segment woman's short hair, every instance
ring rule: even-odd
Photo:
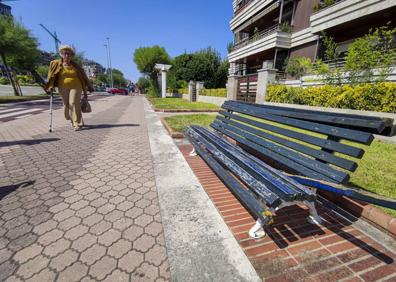
[[[59,52],[62,53],[62,51],[68,50],[69,51],[74,55],[75,55],[75,51],[73,47],[68,45],[62,45],[61,47],[60,45]]]

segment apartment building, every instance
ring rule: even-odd
[[[11,7],[2,3],[1,2],[0,0],[0,15],[12,16],[12,12],[10,11],[12,11]]]
[[[396,0],[277,0],[233,0],[233,7],[234,15],[230,22],[230,26],[234,36],[234,43],[231,51],[228,56],[230,64],[230,74],[239,76],[252,75],[254,80],[254,76],[263,66],[263,62],[271,62],[277,71],[284,70],[286,59],[290,57],[303,56],[313,59],[322,56],[323,51],[321,46],[320,35],[322,31],[334,38],[341,51],[346,51],[348,46],[353,40],[366,34],[370,28],[379,27],[391,22],[391,26],[395,26],[396,20]]]

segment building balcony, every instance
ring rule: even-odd
[[[277,25],[262,31],[248,38],[237,43],[233,46],[231,51],[228,56],[229,62],[233,62],[263,51],[278,47],[279,48],[291,48],[291,33],[281,31],[278,25]]]
[[[342,24],[367,16],[371,14],[377,13],[390,8],[396,6],[396,0],[340,0],[334,4],[320,10],[316,12],[310,16],[311,32],[315,34],[320,32],[320,31],[329,29]]]
[[[243,4],[234,12],[234,16],[230,22],[230,24],[231,30],[235,30],[238,27],[243,24],[247,21],[252,19],[255,15],[267,8],[273,5],[274,5],[274,1],[278,6],[280,1],[281,0],[245,0]]]
[[[234,17],[244,10],[253,0],[243,0],[239,2],[237,7],[235,7],[234,13]]]

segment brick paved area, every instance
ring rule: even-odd
[[[0,134],[0,281],[96,281],[100,280],[115,281],[163,281],[169,279],[169,271],[150,151],[141,97],[117,97],[99,99],[93,105],[94,112],[86,116],[85,121],[90,125],[87,130],[73,132],[62,118],[62,110],[55,111],[54,133],[48,134],[48,116],[42,114],[23,120],[14,120],[1,125]]]
[[[207,193],[251,261],[257,272],[265,281],[396,281],[396,239],[387,237],[384,233],[364,223],[359,223],[351,221],[344,217],[328,206],[318,205],[318,211],[324,222],[322,226],[311,225],[306,220],[309,211],[303,207],[295,206],[282,209],[275,215],[275,224],[270,228],[266,237],[258,240],[251,239],[248,234],[248,230],[252,227],[255,221],[247,211],[200,157],[189,157],[192,145],[179,145],[180,149]],[[387,244],[383,244],[387,238]]]

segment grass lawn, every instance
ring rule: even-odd
[[[22,96],[0,96],[0,104],[5,103],[9,103],[20,102],[36,100],[44,99],[48,99],[49,97],[48,95],[42,94],[40,95]]]
[[[209,127],[209,124],[212,123],[216,115],[214,114],[194,114],[190,115],[180,115],[168,117],[165,118],[165,120],[170,127],[175,131],[179,132],[183,132],[185,128],[191,125],[198,125],[202,126]]]
[[[356,171],[350,174],[351,175],[350,184],[386,197],[396,199],[396,159],[393,157],[396,156],[396,145],[375,140],[374,140],[370,146],[362,145],[353,145],[364,149],[365,153],[362,159],[358,160],[359,159],[350,158],[358,163],[358,167]],[[182,115],[165,118],[166,121],[172,129],[181,132],[186,127],[193,124],[204,126],[208,126],[214,119],[216,115],[199,114],[201,115]],[[392,216],[396,217],[396,211],[389,209],[379,207]],[[276,124],[279,127],[289,128],[287,126]],[[311,134],[319,137],[323,137],[323,135],[317,134]],[[349,144],[354,144],[351,142],[343,141],[343,143]],[[306,133],[303,129],[298,131]],[[256,119],[262,122],[264,121],[260,119]],[[275,124],[276,123],[266,122],[267,123]]]
[[[150,100],[153,105],[155,109],[162,110],[171,109],[176,110],[174,109],[181,110],[215,110],[219,109],[219,107],[213,104],[200,102],[190,102],[184,99],[180,98],[151,98]]]

